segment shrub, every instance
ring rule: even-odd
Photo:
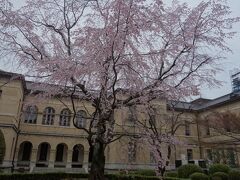
[[[165,172],[164,176],[167,177],[178,177],[178,173],[174,171],[168,171],[170,172]]]
[[[25,174],[21,173],[23,174],[1,174],[0,177],[1,180],[63,180],[82,179],[86,179],[88,178],[88,174],[67,173],[36,173],[32,174],[32,173]],[[133,175],[128,175],[110,174],[106,174],[105,177],[106,180],[159,180],[159,177],[153,176],[149,176]],[[166,180],[179,180],[174,178],[173,178],[171,179],[163,179]]]
[[[164,177],[164,180],[180,180],[179,178],[176,178],[176,177]],[[182,180],[182,179],[181,180]]]
[[[196,172],[198,172],[202,173],[203,171],[200,167],[194,164],[186,164],[188,165],[184,165],[178,168],[178,177],[183,178],[187,178],[192,174]]]
[[[69,174],[65,173],[33,173],[35,174],[30,173],[28,174],[1,174],[0,177],[1,180],[33,180],[58,180],[63,179],[80,178],[88,178],[88,174],[70,173]]]
[[[221,164],[214,164],[210,166],[209,169],[209,174],[213,174],[217,172],[222,172],[227,173],[231,170],[230,169],[227,165]]]
[[[229,173],[229,180],[240,180],[240,171],[235,170],[231,170]]]
[[[129,173],[132,174],[146,176],[156,176],[156,174],[155,170],[144,169],[142,170],[137,170],[133,172]]]
[[[134,174],[130,175],[126,175],[112,174],[107,174],[106,176],[105,174],[105,179],[108,180],[159,180],[159,178],[155,176],[149,176],[133,175]]]
[[[212,180],[228,180],[228,174],[227,174],[223,172],[217,172],[212,175]]]
[[[191,176],[190,174],[190,179],[193,180],[209,180],[209,178],[206,174],[197,172],[195,174],[194,172]]]

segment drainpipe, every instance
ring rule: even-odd
[[[11,173],[15,172],[14,171],[15,166],[14,162],[16,154],[16,152],[18,141],[19,135],[21,131],[20,128],[21,121],[22,119],[23,102],[22,100],[20,115],[18,119],[19,121],[18,122],[16,135],[16,139],[13,153],[12,165],[11,169]]]
[[[197,130],[198,139],[199,151],[200,155],[200,159],[203,159],[203,155],[201,142],[200,137],[200,129],[198,121],[199,120],[197,111],[195,114],[196,118]]]

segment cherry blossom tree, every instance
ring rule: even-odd
[[[237,114],[233,112],[228,111],[222,112],[213,111],[205,117],[203,118],[205,119],[200,119],[199,124],[201,125],[209,131],[210,134],[210,130],[217,135],[220,135],[228,137],[232,140],[239,142],[240,140],[240,116]]]
[[[166,170],[166,169],[170,163],[170,160],[172,156],[173,151],[177,145],[184,145],[185,142],[182,142],[177,139],[175,135],[179,128],[186,126],[186,118],[182,117],[185,115],[184,109],[179,112],[175,110],[180,101],[168,101],[167,106],[168,112],[161,112],[161,108],[159,108],[157,104],[152,103],[144,107],[142,112],[139,113],[146,114],[145,118],[136,120],[137,123],[142,132],[141,137],[142,144],[147,144],[148,149],[151,155],[150,159],[154,158],[155,169],[157,173],[162,179]],[[188,121],[191,125],[196,123],[194,119],[190,120],[192,121]],[[190,110],[191,106],[185,108],[186,111]]]
[[[198,122],[206,131],[205,133],[210,137],[214,139],[215,144],[214,145],[210,143],[203,140],[202,144],[203,143],[207,145],[211,146],[212,150],[210,151],[209,156],[208,158],[214,162],[212,163],[218,163],[223,162],[221,163],[227,164],[231,166],[236,166],[237,162],[235,158],[235,154],[240,152],[238,148],[231,148],[233,147],[229,144],[237,146],[239,144],[240,138],[240,117],[238,113],[227,110],[227,111],[218,112],[216,111],[210,111],[207,115],[200,118]]]
[[[97,124],[95,128],[91,122],[89,128],[83,128],[89,135],[89,142],[93,152],[90,175],[90,179],[104,179],[104,166],[105,162],[104,151],[107,145],[120,136],[114,136],[115,121],[113,112],[118,108],[148,103],[160,96],[172,99],[189,96],[198,95],[200,84],[207,83],[211,86],[219,83],[213,78],[218,69],[216,66],[222,57],[220,52],[230,51],[225,40],[234,37],[234,32],[231,31],[232,25],[237,22],[240,18],[231,18],[229,7],[221,0],[217,1],[213,0],[199,3],[196,7],[190,7],[185,3],[181,3],[175,0],[170,4],[166,4],[160,0],[41,0],[28,0],[23,7],[16,8],[7,0],[0,0],[0,24],[1,54],[14,56],[14,61],[18,61],[27,70],[26,74],[37,81],[59,86],[47,86],[43,88],[49,96],[63,93],[75,98],[80,96],[91,103],[96,110],[90,119]],[[118,93],[123,89],[125,98]],[[75,116],[76,112],[73,106]]]

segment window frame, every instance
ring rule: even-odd
[[[77,127],[81,128],[85,128],[86,127],[87,119],[87,112],[83,110],[79,110],[76,114],[76,123]],[[81,112],[83,113],[80,113]]]
[[[42,123],[44,125],[53,125],[54,123],[55,113],[55,109],[52,107],[46,107],[43,112]]]
[[[69,109],[65,108],[66,109],[62,109],[61,113],[60,111],[59,124],[61,126],[70,126],[71,116],[71,111]]]
[[[30,105],[28,106],[27,106],[25,111],[24,114],[24,123],[35,124],[37,123],[38,109],[36,105]],[[32,109],[33,108],[35,109]],[[32,117],[33,116],[35,117]]]

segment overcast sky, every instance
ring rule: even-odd
[[[223,85],[219,88],[209,89],[205,87],[202,87],[201,92],[201,97],[206,98],[216,98],[231,92],[231,88],[230,71],[234,70],[235,68],[239,68],[240,70],[240,23],[238,23],[238,24],[234,26],[234,31],[238,32],[238,34],[232,39],[228,41],[229,45],[234,53],[229,53],[224,55],[228,58],[222,62],[222,68],[224,71],[220,73],[215,77],[219,80],[220,80],[224,81]],[[232,15],[235,16],[239,16],[240,18],[240,1],[238,0],[226,0],[232,11]],[[10,71],[18,71],[19,73],[19,69],[15,66],[6,62],[7,61],[0,60],[0,69]],[[179,1],[186,2],[189,4],[194,5],[200,2],[202,0],[181,0]],[[14,0],[14,6],[20,6],[24,1],[25,0]]]

